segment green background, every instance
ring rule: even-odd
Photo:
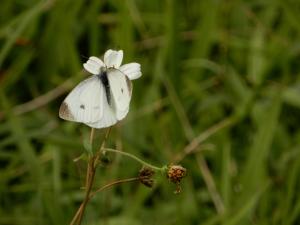
[[[124,63],[135,61],[142,65],[143,76],[135,81],[130,111],[125,120],[113,127],[108,146],[134,154],[155,165],[162,166],[176,161],[187,168],[188,174],[181,184],[182,193],[178,195],[173,194],[176,186],[168,181],[164,175],[157,174],[155,187],[151,189],[137,183],[122,184],[100,193],[88,204],[83,224],[133,225],[138,224],[154,225],[211,224],[234,225],[261,224],[300,224],[300,84],[299,73],[300,51],[300,2],[289,0],[256,0],[250,1],[234,0],[222,1],[208,0],[162,1],[122,0],[118,1],[80,0],[1,0],[0,7],[0,224],[57,225],[69,223],[84,196],[83,190],[86,162],[82,160],[74,162],[84,151],[84,144],[89,135],[90,129],[82,124],[65,121],[58,118],[58,109],[66,94],[78,83],[87,77],[82,65],[91,54],[101,57],[107,49],[124,49]],[[99,168],[96,176],[95,189],[114,180],[138,176],[141,165],[129,158],[108,153],[108,161]],[[96,134],[96,145],[102,140],[104,131],[99,129]]]

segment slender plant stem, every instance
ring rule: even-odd
[[[89,200],[93,197],[98,193],[106,189],[116,185],[131,182],[138,181],[139,179],[139,177],[133,177],[135,178],[130,178],[114,181],[107,184],[102,187],[91,193],[88,199]],[[81,204],[73,218],[70,224],[70,225],[74,225],[78,218],[78,217],[82,211],[83,207],[83,203],[81,203]]]
[[[93,128],[91,128],[91,130],[89,142],[92,147],[94,137],[95,129]]]
[[[112,127],[109,127],[106,133],[103,141],[99,149],[96,154],[94,163],[94,167],[98,167],[97,166],[99,162],[100,157],[103,152],[106,142],[110,134],[111,128]]]
[[[74,225],[76,222],[81,211],[82,211],[82,207],[83,205],[81,202],[81,204],[73,218],[71,222],[70,221],[70,225]]]
[[[81,224],[83,217],[84,212],[87,204],[89,200],[89,196],[94,182],[95,172],[95,168],[93,166],[94,161],[94,157],[92,157],[90,162],[89,163],[90,167],[89,178],[87,183],[86,190],[85,198],[82,204],[82,208],[79,215],[78,221],[78,225],[82,225]]]
[[[94,156],[90,155],[89,154],[89,159],[87,167],[86,183],[85,188],[86,192],[85,194],[85,198],[83,201],[81,209],[79,214],[78,221],[78,225],[80,225],[82,221],[84,212],[87,204],[89,200],[89,196],[94,182],[95,172],[96,171],[94,167],[94,160],[95,160]],[[90,144],[92,148],[95,129],[93,128],[91,129],[90,138]]]
[[[95,174],[96,172],[97,164],[101,155],[101,151],[103,150],[110,133],[111,127],[109,127],[105,135],[104,139],[98,152],[94,155],[89,154],[89,159],[88,161],[86,178],[85,189],[85,197],[82,203],[78,209],[71,222],[70,225],[75,225],[78,220],[78,225],[81,225],[83,217],[86,206],[90,198],[91,191],[94,183]],[[95,130],[93,127],[91,130],[89,142],[92,147],[94,136]]]
[[[130,178],[119,180],[117,180],[107,184],[93,192],[92,194],[91,192],[90,198],[91,198],[97,194],[98,193],[106,189],[115,185],[126,183],[137,181],[141,178],[138,177],[133,177],[135,178]]]
[[[125,152],[114,149],[108,148],[106,148],[102,149],[108,152],[112,152],[123,155],[127,156],[133,159],[146,166],[155,170],[163,171],[167,168],[165,166],[161,167],[158,167],[148,163],[132,154]]]

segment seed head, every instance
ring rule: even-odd
[[[186,169],[180,165],[171,165],[168,167],[167,176],[169,180],[177,185],[176,189],[174,193],[177,194],[181,192],[180,181],[181,183],[182,178],[186,176]]]
[[[146,186],[150,188],[152,188],[154,184],[154,180],[152,178],[155,173],[152,169],[145,167],[143,167],[139,172],[139,181]]]
[[[176,183],[176,184],[180,182],[182,178],[186,176],[186,169],[183,167],[179,165],[170,165],[168,169],[167,176],[171,182]]]

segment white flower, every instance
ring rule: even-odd
[[[138,79],[142,75],[141,71],[141,67],[139,63],[134,62],[122,65],[121,67],[121,65],[123,57],[123,51],[121,50],[117,51],[109,49],[105,52],[104,57],[104,62],[100,59],[94,56],[91,56],[87,62],[83,64],[84,68],[89,72],[95,75],[96,75],[100,74],[101,70],[102,67],[119,69],[122,73],[123,73],[131,80]]]

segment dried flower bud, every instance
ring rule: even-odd
[[[169,180],[177,185],[176,189],[174,193],[177,194],[181,192],[180,181],[181,183],[182,178],[186,176],[186,169],[183,167],[179,165],[171,165],[168,167],[167,176]]]
[[[155,173],[152,169],[145,167],[143,167],[139,172],[139,181],[146,186],[150,188],[153,187],[154,181],[152,178]]]

